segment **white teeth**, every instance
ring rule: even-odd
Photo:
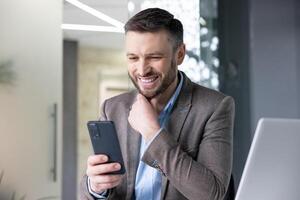
[[[141,82],[145,83],[149,83],[154,81],[156,79],[154,78],[149,79],[141,78],[140,77]]]

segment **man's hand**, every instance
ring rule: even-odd
[[[151,140],[158,131],[159,131],[160,127],[158,120],[158,116],[156,112],[152,106],[149,102],[143,95],[139,94],[138,93],[136,101],[132,106],[131,110],[129,114],[128,120],[131,126],[137,131],[142,134],[143,138],[147,141]]]
[[[87,175],[90,179],[90,183],[91,189],[95,192],[100,194],[106,190],[115,187],[120,184],[121,181],[123,176],[121,175],[103,175],[105,174],[116,171],[120,170],[121,166],[119,163],[105,163],[108,161],[108,157],[105,155],[90,155],[87,161],[87,169],[86,173]]]

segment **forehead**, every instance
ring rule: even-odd
[[[168,35],[167,31],[161,30],[162,31],[152,32],[144,32],[128,31],[125,36],[125,47],[127,52],[132,53],[136,52],[137,51],[146,53],[149,51],[160,51],[171,51],[172,49],[172,41],[169,34]]]

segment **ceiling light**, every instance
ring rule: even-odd
[[[122,33],[124,32],[123,28],[120,28],[112,26],[100,26],[90,25],[72,24],[62,24],[61,27],[62,29],[69,30],[75,30],[88,31],[105,32],[111,32]]]
[[[135,4],[131,1],[129,1],[128,4],[128,11],[132,13],[133,12],[135,8]]]
[[[102,20],[107,22],[112,25],[116,27],[121,28],[123,29],[124,25],[123,23],[110,17],[99,11],[77,0],[64,0],[71,4],[79,8],[96,17]]]
[[[206,20],[202,17],[200,17],[199,21],[202,26],[206,26]]]

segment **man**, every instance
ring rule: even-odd
[[[178,71],[178,67],[183,61],[185,53],[185,46],[183,42],[183,30],[181,22],[173,17],[169,12],[156,8],[151,8],[140,12],[130,19],[125,26],[126,51],[129,75],[137,90],[114,97],[106,101],[102,106],[101,120],[111,120],[115,123],[127,172],[123,175],[104,175],[110,172],[119,170],[121,166],[117,163],[107,163],[107,155],[93,155],[88,158],[87,165],[87,174],[81,184],[80,199],[123,199],[154,200],[163,199],[176,200],[182,199],[213,200],[222,199],[227,189],[231,173],[232,161],[232,136],[234,109],[234,103],[232,98],[218,92],[203,87],[193,83],[187,78],[183,72]]]

